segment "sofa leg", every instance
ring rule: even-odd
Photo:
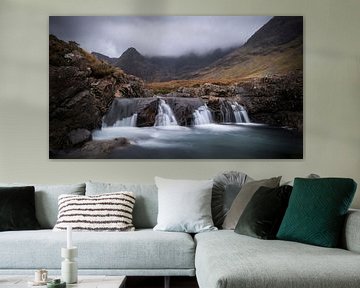
[[[170,276],[165,276],[164,279],[164,288],[170,288]]]

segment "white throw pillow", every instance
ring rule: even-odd
[[[131,192],[123,192],[107,193],[99,195],[85,196],[70,195],[64,194],[59,196],[58,204],[59,208],[58,220],[54,228],[55,231],[66,230],[68,225],[72,226],[73,231],[133,231],[134,227],[132,221],[132,213],[135,202],[135,195]]]
[[[158,188],[158,211],[157,224],[154,228],[154,230],[183,232],[194,233],[217,230],[213,222],[211,212],[211,204],[213,180],[205,180],[201,181],[195,180],[184,180],[166,179],[158,177],[155,177],[155,182]]]

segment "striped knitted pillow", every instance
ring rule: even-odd
[[[68,195],[64,194],[59,196],[58,201],[58,207],[59,209],[57,222],[54,228],[55,231],[65,230],[70,225],[74,231],[133,231],[134,227],[132,221],[132,213],[135,202],[135,197],[133,192],[116,192],[98,195],[88,196]]]

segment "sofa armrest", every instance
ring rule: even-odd
[[[346,217],[344,225],[343,240],[343,248],[347,249],[347,250],[355,252],[360,253],[360,210],[349,210],[349,211]]]

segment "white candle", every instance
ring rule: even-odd
[[[72,247],[72,226],[68,225],[70,226],[67,226],[67,249],[73,248]]]

